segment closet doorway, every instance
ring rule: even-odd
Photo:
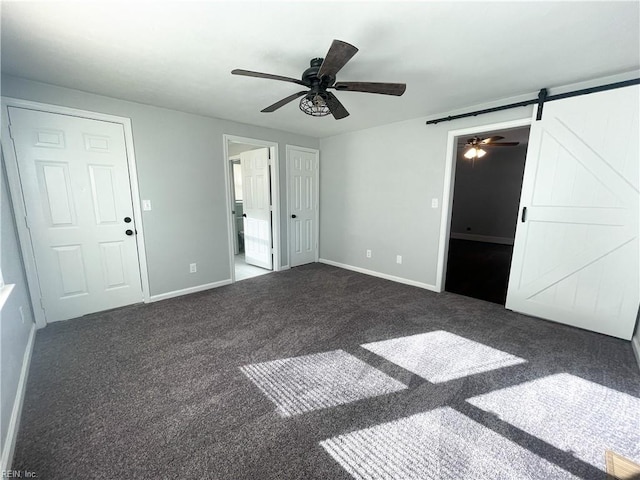
[[[279,212],[277,198],[277,164],[274,160],[277,156],[277,145],[267,142],[236,137],[225,136],[225,159],[229,190],[229,204],[230,254],[233,280],[237,281],[262,275],[272,272],[279,263],[276,253],[278,240],[277,229],[273,226],[279,224],[277,218]]]
[[[460,135],[455,140],[455,164],[453,168],[453,199],[449,234],[445,289],[447,291],[504,305],[506,300],[526,155],[528,144],[530,125],[522,127],[492,130]]]

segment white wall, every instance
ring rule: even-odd
[[[318,149],[318,140],[304,136],[115,99],[9,76],[2,76],[2,95],[17,98],[121,116],[131,118],[141,198],[151,200],[153,211],[142,212],[149,271],[151,296],[229,279],[231,266],[229,261],[223,152],[223,134],[227,134],[279,142],[280,179],[284,183],[286,167],[285,144],[294,144]],[[286,220],[283,215],[280,229],[282,265],[288,264]],[[189,274],[189,263],[198,263],[198,272]],[[281,204],[285,209],[286,189],[281,187]]]
[[[530,107],[511,110],[434,125],[426,125],[426,117],[321,139],[320,186],[320,258],[434,286],[436,277],[446,153],[448,131],[475,126],[530,117],[533,111]],[[430,201],[435,198],[439,200],[439,208],[432,209]],[[403,255],[403,264],[396,264],[396,255]],[[366,249],[372,249],[372,258],[365,258]]]
[[[33,319],[22,260],[18,245],[16,229],[7,188],[3,159],[0,174],[0,267],[6,284],[14,284],[14,287],[0,314],[0,362],[2,366],[0,382],[0,452],[4,452],[8,440],[13,440],[7,438],[9,423],[18,391],[19,381],[23,365],[23,361],[31,329],[34,324]],[[21,307],[24,315],[24,323],[19,312]],[[0,465],[1,470],[7,465]]]
[[[455,182],[451,226],[451,233],[478,235],[488,237],[496,237],[513,241],[515,233],[526,154],[526,145],[520,145],[515,147],[487,148],[487,154],[474,162],[463,157],[465,148],[458,151],[455,173]]]
[[[321,139],[320,186],[320,257],[330,261],[405,279],[428,286],[436,286],[436,279],[448,131],[469,128],[531,117],[534,107],[528,106],[426,126],[427,117],[415,119]],[[638,71],[618,75],[557,88],[550,87],[550,95],[638,77]],[[430,117],[434,118],[534,98],[536,93],[521,97],[467,108],[463,110]],[[434,198],[439,200],[439,208],[431,209],[431,202]],[[403,264],[396,264],[396,255],[403,255]],[[366,249],[372,249],[372,258],[365,258]]]

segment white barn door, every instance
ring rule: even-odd
[[[269,148],[261,148],[240,153],[243,191],[243,209],[245,259],[246,263],[267,269],[273,268],[272,246],[270,174],[269,169]]]
[[[290,223],[290,236],[289,241],[290,249],[290,266],[293,267],[314,262],[317,258],[318,199],[317,185],[318,177],[318,162],[319,152],[315,150],[303,149],[296,147],[288,146],[287,153],[287,168]]]
[[[634,86],[550,102],[544,105],[542,120],[533,122],[530,135],[506,306],[512,310],[629,340],[632,336],[638,310],[640,292],[638,227],[639,219],[639,125],[640,87]]]
[[[48,322],[68,319],[143,301],[142,291],[124,132],[121,124],[13,107],[9,107],[10,130],[15,148],[24,199],[44,311]]]

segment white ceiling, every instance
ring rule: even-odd
[[[2,69],[4,73],[113,97],[319,137],[432,114],[553,87],[634,70],[640,68],[640,2],[416,2],[302,2],[160,2],[112,1],[84,2],[2,2],[2,7]],[[407,82],[407,92],[401,97],[345,92],[336,94],[352,115],[343,120],[310,117],[299,111],[296,101],[269,115],[259,110],[300,89],[296,84],[230,75],[231,69],[240,68],[299,78],[311,58],[324,56],[333,38],[345,40],[361,50],[338,74],[338,81]]]

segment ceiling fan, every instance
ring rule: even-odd
[[[497,141],[506,138],[502,136],[493,136],[485,138],[481,138],[476,136],[467,140],[467,143],[463,146],[468,149],[463,156],[468,159],[482,158],[486,153],[485,148],[489,147],[510,146],[517,146],[520,142],[506,142],[496,143]]]
[[[334,39],[325,58],[315,58],[310,61],[310,67],[303,72],[300,80],[288,77],[240,69],[234,69],[231,74],[284,81],[299,84],[308,89],[293,94],[261,110],[263,112],[270,113],[298,98],[303,97],[300,102],[300,109],[305,113],[312,116],[325,116],[331,114],[337,120],[347,117],[349,113],[334,94],[327,90],[332,89],[339,91],[350,91],[400,96],[406,91],[406,83],[349,82],[336,82],[336,73],[358,52],[357,48],[345,42]]]

